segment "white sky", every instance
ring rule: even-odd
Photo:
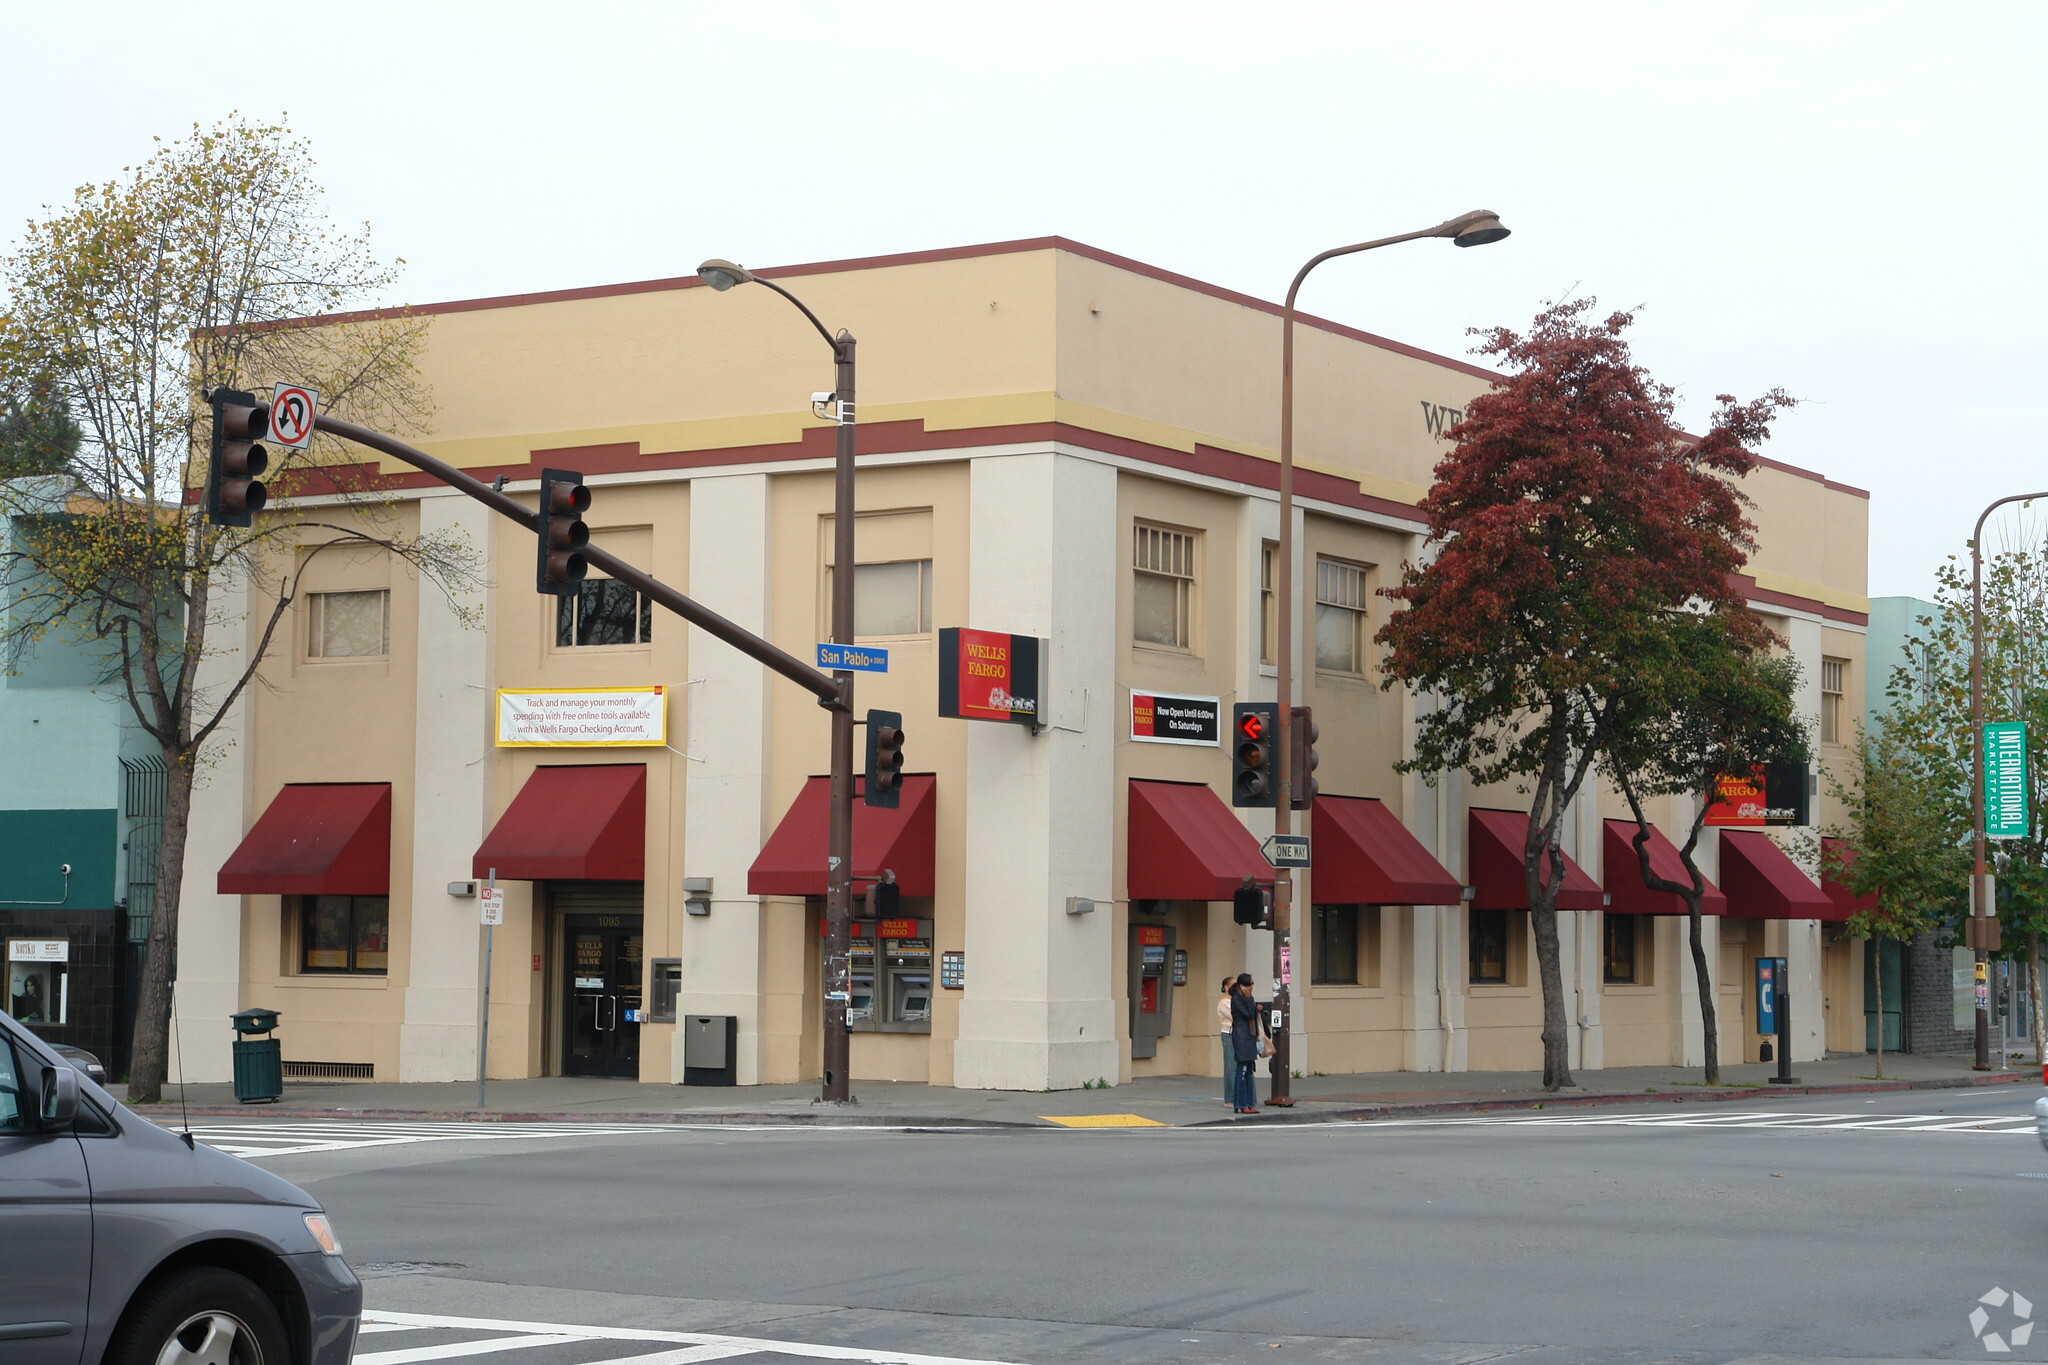
[[[1764,452],[1871,491],[1871,593],[1924,595],[1985,502],[2048,484],[2043,394],[2026,373],[2043,285],[2042,68],[2047,4],[1452,3],[1077,0],[676,3],[281,3],[239,10],[172,0],[64,5],[14,0],[4,21],[8,73],[0,83],[0,241],[32,214],[147,154],[150,140],[239,109],[289,119],[313,143],[335,217],[371,221],[380,253],[409,261],[398,301],[422,302],[685,274],[713,254],[765,266],[1057,234],[1274,300],[1302,260],[1327,247],[1426,226],[1473,206],[1496,209],[1516,235],[1479,251],[1422,242],[1320,268],[1302,296],[1307,310],[1451,355],[1465,354],[1467,326],[1525,324],[1544,300],[1575,289],[1641,312],[1637,357],[1685,395],[1682,417],[1701,423],[1717,395],[1784,387],[1805,400]]]

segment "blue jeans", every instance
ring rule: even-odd
[[[1234,1104],[1237,1092],[1236,1063],[1233,1043],[1230,1033],[1220,1033],[1223,1068],[1222,1075],[1224,1097],[1227,1104]]]
[[[1234,1107],[1242,1109],[1252,1109],[1257,1107],[1256,1087],[1254,1078],[1255,1062],[1234,1063],[1236,1090],[1233,1100]]]

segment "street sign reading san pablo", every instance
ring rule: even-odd
[[[889,672],[889,652],[886,648],[819,642],[816,646],[816,666],[822,671],[846,670],[885,673]]]
[[[283,447],[304,450],[310,446],[318,409],[318,392],[306,386],[280,383],[275,386],[270,408],[268,442]]]
[[[497,745],[507,747],[607,747],[660,746],[666,743],[666,698],[664,685],[586,689],[500,689],[497,693]]]
[[[2029,826],[2026,735],[2024,722],[1990,722],[1982,726],[1982,761],[1985,837],[1992,839],[2011,839],[2027,837]]]

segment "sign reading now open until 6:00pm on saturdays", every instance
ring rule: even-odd
[[[1220,744],[1220,699],[1216,697],[1144,692],[1133,689],[1131,693],[1131,739],[1138,742],[1163,743],[1214,747]]]
[[[1982,734],[1982,772],[1985,819],[1985,837],[1993,839],[2024,838],[2028,833],[2029,820],[2026,728],[2024,722],[1986,722]]]
[[[666,745],[666,686],[651,686],[581,689],[500,689],[497,694],[496,745],[507,747],[617,747]]]

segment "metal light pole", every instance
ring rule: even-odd
[[[1973,769],[1972,817],[1973,857],[1969,946],[1974,950],[1973,984],[1987,983],[1990,945],[1996,932],[1996,910],[1988,879],[1985,789],[1983,664],[1983,613],[1981,597],[1982,557],[1981,544],[1985,522],[1996,509],[2007,504],[2048,497],[2048,492],[2003,497],[1986,507],[1977,520],[1970,542],[1972,571],[1970,685],[1972,765]],[[1988,990],[1981,984],[1975,1004],[1974,1070],[1990,1070],[1990,1010]]]
[[[1293,656],[1293,426],[1293,332],[1298,292],[1309,272],[1328,259],[1424,238],[1449,238],[1461,247],[1484,245],[1511,235],[1492,211],[1472,211],[1430,228],[1329,250],[1310,259],[1295,275],[1286,294],[1283,310],[1279,500],[1280,524],[1275,585],[1277,702],[1274,764],[1277,788],[1275,834],[1292,832],[1291,709],[1294,703]],[[1290,1107],[1290,993],[1293,874],[1290,869],[1275,869],[1273,901],[1275,1020],[1269,1106]]]
[[[832,674],[840,686],[837,703],[820,702],[831,711],[829,825],[824,990],[822,1102],[850,1102],[850,1043],[847,1020],[850,991],[850,951],[852,908],[853,705],[854,675],[839,669]],[[700,265],[699,276],[713,289],[722,292],[742,283],[757,283],[785,298],[809,320],[832,349],[836,368],[834,397],[837,427],[834,475],[834,571],[832,577],[831,630],[833,643],[854,644],[854,564],[855,338],[843,328],[835,336],[801,300],[779,285],[728,261],[713,258]]]

